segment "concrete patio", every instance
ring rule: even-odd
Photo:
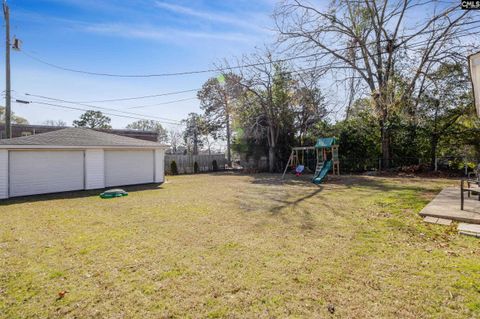
[[[422,210],[419,214],[424,217],[430,216],[437,218],[457,221],[467,223],[476,224],[480,224],[480,201],[478,201],[478,196],[473,196],[470,198],[465,197],[465,206],[463,212],[460,208],[460,188],[449,187],[444,189],[426,206]]]

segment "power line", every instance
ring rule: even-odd
[[[116,102],[150,98],[174,95],[191,92],[198,91],[202,88],[198,88],[196,89],[191,89],[171,92],[148,95],[141,96],[120,98],[112,99],[96,100],[80,101],[70,101],[59,99],[54,99],[67,103],[81,104],[86,103],[95,103]],[[292,70],[291,73],[300,73],[304,71],[308,71],[326,67],[331,66],[341,65],[345,63],[344,61],[337,61],[335,65],[331,62],[303,69]],[[143,105],[130,107],[130,109],[161,105],[174,103],[189,100],[196,99],[192,97],[193,98],[188,98],[147,105]],[[403,46],[406,48],[411,50],[416,48],[428,42],[428,40],[422,40]],[[456,34],[459,36],[465,36],[473,34],[471,30],[463,30]],[[350,61],[356,61],[358,60],[363,61],[364,57],[362,56],[356,56],[352,58],[351,57]],[[377,56],[390,52],[386,51],[381,51],[372,53],[371,56]],[[25,95],[46,98],[46,97],[36,95],[28,93],[25,93]],[[315,53],[313,54],[303,55],[305,56],[314,56],[319,54]],[[265,63],[258,63],[261,64],[267,64]],[[90,106],[93,107],[98,107],[96,106]]]
[[[310,71],[317,70],[323,68],[334,68],[343,66],[347,62],[343,61],[333,61],[335,62],[330,62],[303,69],[298,69],[290,71],[291,74],[301,74]],[[429,40],[421,40],[404,46],[403,48],[414,51],[419,49],[423,45],[429,42]],[[464,30],[457,33],[457,36],[463,36],[461,37],[472,35],[477,33],[471,30]],[[381,51],[379,52],[375,52],[369,55],[368,59],[379,56],[390,52],[386,51]],[[363,62],[365,58],[361,55],[349,59],[350,62],[358,61]],[[311,62],[315,60],[311,60],[307,62]],[[479,28],[478,26],[474,28]]]
[[[163,121],[176,122],[180,122],[177,120],[171,119],[124,111],[116,109],[86,104],[83,102],[71,101],[26,93],[26,95],[55,101],[65,103],[78,105],[96,109],[102,109],[120,113],[138,116],[156,118]],[[192,89],[190,90],[185,90],[181,91],[150,95],[115,99],[87,101],[90,103],[98,103],[118,101],[123,101],[141,99],[155,97],[178,94],[200,90],[198,89]],[[299,73],[329,66],[333,67],[340,66],[346,62],[337,61],[338,64],[330,63],[315,66],[310,68],[293,70],[292,73]],[[141,108],[160,105],[170,104],[194,99],[196,98],[186,98],[177,100],[169,101],[162,103],[130,107],[130,109]],[[428,40],[423,40],[407,45],[411,49],[422,44],[428,42]],[[463,30],[457,34],[467,35],[470,34],[471,30]],[[385,51],[378,52],[371,54],[374,56],[390,52]],[[363,57],[359,57],[355,56],[351,61],[359,60],[363,60]],[[303,55],[305,56],[313,56],[318,54]],[[266,63],[259,63],[256,65],[263,65]],[[174,124],[173,122],[168,124]]]
[[[164,102],[160,103],[145,105],[135,106],[127,108],[129,109],[134,109],[151,107],[164,105],[187,101],[191,100],[195,100],[199,98],[196,97],[190,97],[192,98],[187,98],[175,100],[169,101]]]
[[[74,110],[83,111],[88,111],[88,109],[79,108],[56,104],[43,102],[39,101],[29,101],[30,103],[56,107],[59,108]],[[143,117],[136,117],[125,115],[113,114],[115,113],[102,112],[105,114],[118,117],[134,119],[139,120],[145,120],[145,119],[149,120],[151,118]],[[183,126],[183,123],[174,123],[163,121],[157,121],[164,124]]]
[[[121,113],[138,116],[146,116],[163,120],[175,122],[179,122],[180,121],[172,119],[159,117],[119,110],[117,109],[85,104],[85,102],[80,102],[54,98],[35,94],[25,93],[25,95],[46,99],[69,104],[74,104],[91,108],[101,109]],[[100,103],[114,101],[123,101],[140,99],[177,94],[195,91],[200,89],[190,89],[181,91],[150,95],[134,97],[123,98],[103,100],[95,100],[87,101],[90,103]],[[321,68],[330,67],[336,67],[345,64],[341,60],[333,63],[327,63],[308,68],[302,69],[292,70],[291,74],[299,74]],[[129,107],[129,109],[134,109],[164,105],[196,99],[194,96],[190,98],[187,98],[152,104]],[[428,41],[426,40],[415,42],[409,45],[410,49],[420,46]],[[356,56],[350,61],[363,60],[363,56]],[[380,55],[388,52],[386,51],[382,51],[380,52],[376,52],[372,55],[374,56]],[[470,31],[464,30],[461,35],[467,35]]]
[[[99,103],[114,102],[127,101],[141,99],[145,99],[159,97],[174,95],[176,95],[184,93],[195,92],[201,89],[199,88],[195,89],[192,89],[163,93],[148,95],[142,96],[130,97],[111,99],[98,100],[80,101],[72,101],[70,102],[81,103]],[[30,95],[29,93],[25,93],[25,95]]]
[[[138,116],[145,116],[151,118],[156,118],[156,119],[169,121],[176,122],[180,122],[180,121],[173,119],[155,116],[148,115],[137,113],[119,110],[114,108],[103,107],[87,104],[76,102],[60,99],[41,95],[31,94],[27,94],[30,96],[63,103],[72,104],[83,106],[90,108],[104,110],[131,115]]]
[[[115,112],[142,116],[142,118],[125,115],[121,115],[104,112],[106,114],[120,117],[138,119],[148,119],[148,115],[117,110],[115,109],[95,106],[72,101],[52,98],[44,96],[26,93],[26,95],[39,97],[42,98],[65,103],[75,104],[92,108],[110,110]],[[132,100],[139,99],[176,94],[195,91],[200,89],[193,89],[191,90],[187,90],[167,93],[136,97],[125,98],[105,100],[90,101],[91,103],[95,102],[98,103],[103,102]],[[32,103],[46,105],[68,109],[86,111],[88,110],[84,109],[49,103],[38,101],[29,101]],[[331,62],[323,65],[318,65],[310,68],[294,70],[292,73],[300,73],[303,71],[307,71],[329,66],[334,66]],[[133,107],[131,108],[138,108],[173,103],[191,99],[196,99],[194,98],[187,98],[178,100],[170,101],[163,103]],[[176,120],[166,118],[156,117],[162,119],[163,123],[174,125],[182,125],[182,123]],[[420,46],[423,44],[428,42],[430,40],[423,40],[408,45],[410,49]],[[472,34],[470,30],[464,30],[458,33],[464,36]],[[373,56],[380,55],[389,52],[383,51],[374,53]],[[355,57],[350,60],[363,60],[363,57]],[[259,63],[256,65],[263,65],[275,62],[273,61],[266,63]],[[307,56],[313,56],[318,54],[311,54]],[[167,121],[179,122],[178,123],[166,122]],[[337,61],[341,64],[345,62]]]
[[[298,59],[311,57],[318,54],[312,54],[301,56],[297,56],[275,60],[276,61],[263,62],[220,68],[199,70],[178,72],[170,73],[148,74],[122,74],[104,73],[87,71],[65,67],[52,63],[48,62],[33,55],[24,51],[20,51],[28,57],[41,63],[60,70],[83,74],[90,75],[110,77],[129,78],[140,78],[163,77],[182,76],[186,75],[190,75],[219,72],[230,71],[246,67],[252,67],[270,64],[273,63],[278,63],[285,62]]]
[[[317,56],[318,53],[309,54],[305,55],[301,55],[279,59],[272,61],[261,62],[227,67],[198,70],[168,73],[148,74],[120,74],[96,72],[76,69],[62,66],[49,62],[37,57],[30,53],[24,51],[20,51],[28,57],[38,62],[60,70],[83,74],[89,75],[110,77],[131,78],[169,77],[174,76],[179,76],[201,74],[219,72],[230,71],[246,67],[252,67],[270,64],[273,63],[278,63]],[[398,37],[399,40],[404,39],[408,39],[407,41],[416,36],[440,31],[447,27],[443,27],[433,30],[425,30],[415,34],[405,35]],[[358,48],[355,46],[348,46],[347,47],[331,50],[336,53],[346,50]],[[377,42],[389,42],[391,39],[385,39],[381,40],[375,41],[363,44],[366,45],[377,44]],[[478,21],[471,22],[467,22],[457,25],[457,27],[464,26],[471,24],[478,23]],[[406,43],[403,40],[402,43]]]

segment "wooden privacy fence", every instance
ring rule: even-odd
[[[213,165],[213,161],[216,160],[217,164],[218,170],[224,170],[227,163],[227,159],[225,158],[225,154],[203,155],[179,155],[165,154],[165,174],[172,174],[171,169],[171,162],[174,161],[176,162],[177,168],[179,174],[189,174],[194,173],[194,163],[197,162],[199,170],[199,172],[206,172],[214,170]]]

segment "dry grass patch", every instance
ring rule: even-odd
[[[6,201],[0,208],[0,318],[169,318],[177,317],[206,318],[240,317],[373,318],[471,318],[480,315],[480,245],[477,239],[457,235],[454,228],[423,223],[417,212],[444,186],[452,182],[447,180],[404,179],[364,177],[340,177],[318,187],[303,179],[290,179],[282,183],[277,175],[255,175],[214,174],[170,177],[168,183],[159,188],[131,188],[130,196],[111,200],[101,200],[95,192],[44,196]],[[328,311],[329,304],[335,307],[334,315]],[[61,299],[57,293],[67,291]]]

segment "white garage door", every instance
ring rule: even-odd
[[[140,151],[133,150],[131,151],[105,151],[105,165],[106,187],[113,186],[128,185],[150,183],[154,183],[154,153],[152,150]]]
[[[48,193],[78,190],[84,189],[84,151],[10,151],[9,174],[10,196],[21,196]]]

